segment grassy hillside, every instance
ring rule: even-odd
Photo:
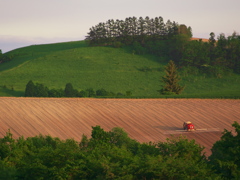
[[[154,56],[146,55],[137,55],[125,49],[108,47],[89,47],[82,41],[41,45],[35,45],[14,50],[6,54],[15,57],[9,62],[0,64],[0,96],[23,96],[26,85],[29,80],[43,84],[50,88],[64,88],[66,84],[70,82],[77,90],[92,88],[95,90],[102,88],[117,93],[119,92],[125,94],[126,91],[131,91],[133,97],[162,97],[158,92],[161,84],[160,79],[164,74],[164,67],[168,61]],[[202,75],[188,75],[182,71],[182,77],[183,81],[181,83],[187,86],[180,97],[197,97],[201,98],[218,97],[240,98],[240,75],[232,74],[221,78],[209,77]]]

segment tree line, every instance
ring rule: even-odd
[[[36,83],[36,85],[31,79],[27,84],[25,90],[25,97],[116,97],[131,96],[132,94],[132,92],[130,91],[126,91],[126,94],[120,93],[121,92],[116,93],[108,91],[103,88],[99,89],[95,91],[94,90],[93,88],[87,88],[86,90],[82,90],[78,91],[77,89],[74,89],[72,84],[71,83],[67,83],[64,89],[50,89],[46,86],[40,83]]]
[[[201,72],[206,73],[214,74],[220,78],[225,72],[232,71],[236,73],[240,73],[240,36],[235,32],[231,35],[227,37],[222,32],[215,40],[215,36],[214,32],[211,32],[208,42],[204,42],[200,40],[198,41],[195,40],[191,41],[187,41],[183,39],[178,38],[176,42],[177,42],[178,48],[173,51],[172,58],[180,67],[194,67],[198,68]]]
[[[212,148],[212,154],[208,159],[203,152],[204,148],[196,143],[195,140],[189,140],[184,137],[172,137],[163,142],[157,142],[139,143],[138,141],[131,139],[128,135],[122,128],[116,127],[109,131],[105,131],[99,126],[92,127],[91,137],[89,139],[86,135],[82,135],[82,140],[78,142],[72,139],[61,140],[56,137],[37,135],[39,136],[25,138],[22,136],[15,140],[9,130],[3,138],[0,138],[0,179],[29,179],[33,180],[38,179],[67,179],[71,180],[78,179],[146,179],[181,179],[240,179],[240,164],[239,160],[240,154],[239,150],[240,146],[240,125],[235,121],[232,126],[235,127],[236,135],[234,135],[229,131],[225,130],[220,140],[215,143]]]
[[[101,22],[95,26],[91,27],[86,38],[90,45],[113,45],[118,46],[122,44],[126,45],[130,45],[136,42],[143,44],[150,40],[163,40],[168,39],[175,35],[179,33],[186,33],[191,36],[191,27],[186,28],[185,24],[179,26],[175,21],[171,22],[169,19],[165,24],[162,17],[149,18],[147,15],[145,18],[141,17],[139,18],[133,17],[129,17],[124,20],[116,20],[111,19],[106,22]]]
[[[168,60],[173,60],[179,68],[186,67],[190,69],[190,70],[195,68],[202,73],[214,75],[220,78],[225,73],[232,71],[236,73],[240,73],[240,35],[235,32],[231,35],[227,37],[222,33],[215,39],[214,31],[210,33],[209,41],[205,42],[201,40],[191,40],[192,34],[192,29],[183,24],[180,25],[174,21],[172,23],[169,19],[165,24],[162,17],[150,18],[149,17],[143,18],[130,17],[123,20],[109,20],[105,23],[100,23],[92,27],[86,36],[86,40],[90,45],[95,46],[101,45],[103,46],[110,45],[117,47],[127,46],[131,48],[133,54],[152,54]]]

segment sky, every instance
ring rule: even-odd
[[[169,20],[192,27],[193,37],[208,38],[210,33],[214,32],[217,37],[220,33],[224,33],[227,37],[235,31],[240,34],[240,25],[239,21],[240,13],[240,0],[84,0],[0,0],[0,48],[3,53],[10,51],[14,49],[35,44],[46,44],[58,42],[63,42],[83,40],[89,31],[89,28],[96,25],[101,22],[105,22],[110,19],[115,19],[123,20],[128,17],[144,17],[148,16],[151,18],[162,16],[165,21]]]

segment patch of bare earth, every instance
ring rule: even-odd
[[[200,41],[201,40],[203,42],[209,42],[209,39],[203,38],[197,38],[194,37],[190,39],[193,40]]]
[[[209,156],[212,145],[221,138],[221,133],[224,129],[233,130],[231,125],[235,121],[240,122],[240,100],[198,99],[98,99],[72,98],[8,98],[2,97],[0,100],[0,137],[4,137],[9,128],[16,139],[18,136],[30,137],[35,136],[40,134],[53,136],[62,139],[73,138],[79,142],[83,134],[91,136],[92,126],[100,125],[104,129],[108,131],[115,127],[121,127],[128,133],[130,137],[140,142],[159,141],[164,141],[173,134],[178,136],[182,134],[190,139],[195,139],[196,142],[206,147],[205,151]],[[197,129],[207,129],[206,131],[186,132],[181,132],[183,121],[192,121]]]

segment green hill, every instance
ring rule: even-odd
[[[51,44],[41,45],[34,45],[14,50],[5,54],[6,55],[13,57],[11,61],[0,64],[0,96],[24,96],[25,87],[30,79],[34,82],[43,84],[49,88],[64,89],[66,83],[71,83],[75,89],[82,90],[89,88],[96,90],[103,88],[114,93],[120,93],[125,94],[127,90],[132,92],[132,97],[140,98],[149,97],[164,97],[157,91],[161,89],[161,84],[160,80],[164,74],[164,67],[170,60],[148,55],[137,55],[125,48],[118,48],[98,46],[99,47],[88,47],[83,40],[82,41],[71,42]],[[179,69],[182,79],[181,84],[187,86],[182,94],[175,97],[222,98],[240,98],[240,75],[231,73],[220,78],[213,77],[209,77],[205,75],[184,73],[186,71]]]

